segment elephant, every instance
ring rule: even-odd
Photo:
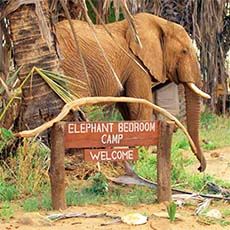
[[[135,24],[140,41],[138,44],[127,20],[110,23],[106,25],[112,36],[108,34],[102,25],[95,25],[94,29],[96,36],[93,36],[93,30],[86,22],[78,20],[70,20],[74,29],[80,49],[78,50],[73,34],[70,23],[66,20],[60,22],[56,24],[56,35],[59,47],[61,62],[61,66],[65,74],[72,77],[86,82],[86,89],[76,89],[82,97],[89,96],[126,96],[146,99],[150,101],[153,101],[152,90],[152,84],[164,84],[171,82],[184,85],[185,91],[187,127],[189,133],[196,147],[193,151],[200,163],[199,171],[204,171],[206,167],[206,161],[199,142],[199,131],[200,105],[201,97],[208,98],[210,96],[199,89],[202,87],[202,78],[195,50],[188,34],[182,26],[159,17],[148,13],[140,13],[134,16]],[[150,120],[153,116],[153,111],[144,105],[136,104],[117,104],[125,120]],[[114,78],[113,72],[105,59],[105,55],[112,66],[122,85],[123,90]],[[81,59],[81,55],[83,59],[88,72],[88,79],[86,76]],[[101,47],[97,46],[99,40]]]

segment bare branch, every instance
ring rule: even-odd
[[[192,149],[195,154],[196,152],[196,148],[194,143],[187,131],[186,129],[176,117],[171,114],[166,110],[144,99],[140,99],[129,97],[86,97],[84,98],[78,99],[66,104],[63,108],[62,110],[57,117],[32,130],[28,130],[20,132],[15,134],[15,136],[24,137],[32,137],[37,135],[49,128],[53,126],[53,124],[62,120],[70,111],[71,110],[76,110],[80,107],[85,105],[89,105],[101,103],[116,102],[137,103],[145,104],[163,115],[167,118],[175,122],[178,127],[181,128],[184,133],[188,139],[190,143]]]

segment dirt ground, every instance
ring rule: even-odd
[[[224,147],[226,148],[216,149],[211,151],[205,152],[204,153],[205,157],[207,161],[207,167],[205,171],[206,174],[211,175],[226,181],[230,182],[230,147]],[[199,165],[197,162],[197,165],[195,165],[189,166],[189,170],[194,171],[195,171]],[[192,153],[190,151],[189,153],[185,153],[185,157],[186,156],[190,157],[188,156]]]
[[[45,217],[50,214],[58,213],[54,211],[50,212],[30,213],[24,213],[20,212],[16,213],[15,217],[8,222],[2,222],[0,225],[0,230],[13,230],[17,229],[26,230],[72,230],[77,230],[89,229],[95,230],[99,229],[108,230],[113,230],[118,229],[122,230],[131,229],[146,230],[150,229],[159,230],[188,230],[192,229],[197,230],[211,230],[230,229],[230,225],[224,227],[220,225],[220,221],[212,219],[212,221],[208,221],[194,215],[194,213],[196,206],[184,206],[180,208],[177,208],[177,213],[178,217],[176,221],[172,223],[167,219],[166,204],[140,205],[133,207],[127,207],[116,203],[104,205],[70,207],[63,213],[83,213],[92,214],[105,213],[116,216],[123,216],[130,213],[139,213],[144,215],[151,216],[146,224],[137,226],[133,226],[122,223],[115,223],[111,224],[114,220],[107,217],[93,218],[73,218],[61,220],[54,222],[48,221]],[[207,173],[218,177],[227,181],[230,181],[230,147],[207,152],[205,153],[207,160]],[[217,209],[220,211],[230,209],[230,204],[228,203],[218,201],[214,201],[209,208],[213,209]],[[221,220],[230,221],[230,215],[229,217]],[[110,224],[106,226],[101,226],[101,224],[105,224],[110,222]]]

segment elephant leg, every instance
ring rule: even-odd
[[[119,111],[121,114],[124,120],[129,120],[130,114],[129,116],[129,111],[128,107],[126,103],[117,103],[116,107],[120,110]]]
[[[152,102],[153,104],[157,104],[156,101],[156,94],[153,90],[152,93]],[[153,120],[157,120],[158,118],[158,113],[157,112],[153,110],[153,115],[152,113]]]
[[[152,102],[151,81],[151,80],[148,76],[144,76],[138,75],[138,78],[137,76],[133,76],[129,78],[126,82],[125,87],[126,96],[128,97],[132,97],[145,99],[151,102]],[[153,114],[153,109],[143,104],[135,103],[127,103],[128,112],[129,116],[128,118],[131,120],[152,120]]]

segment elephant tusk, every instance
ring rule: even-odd
[[[200,96],[204,98],[209,99],[212,97],[208,94],[199,89],[194,83],[187,83],[188,87],[194,92]]]

